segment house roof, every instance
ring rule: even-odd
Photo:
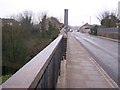
[[[2,22],[3,24],[8,23],[13,23],[18,22],[16,20],[9,18],[2,18]]]

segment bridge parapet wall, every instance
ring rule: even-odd
[[[59,35],[54,41],[43,50],[39,53],[31,60],[18,71],[10,78],[4,83],[2,85],[3,90],[6,89],[10,89],[10,90],[22,88],[26,90],[26,89],[35,88],[33,89],[42,88],[56,88],[56,85],[58,77],[60,73],[60,64],[62,59],[65,52],[64,47],[63,49],[64,45],[64,42],[63,35]]]

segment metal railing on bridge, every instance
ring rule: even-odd
[[[64,54],[65,56],[65,50],[64,46],[65,46],[63,35],[59,35],[54,41],[38,54],[31,60],[18,71],[10,78],[4,83],[2,84],[2,88],[3,90],[6,89],[12,89],[19,88],[17,89],[21,88],[25,89],[34,88],[34,89],[41,88],[56,88],[57,80],[58,77],[60,73],[60,64],[63,57]]]

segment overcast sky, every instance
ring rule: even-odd
[[[0,0],[0,16],[1,18],[6,17],[8,17],[14,14],[17,14],[26,10],[31,10],[34,12],[32,13],[45,12],[50,16],[54,16],[61,20],[63,23],[64,13],[64,9],[69,9],[68,14],[69,12],[69,25],[75,25],[79,26],[87,22],[90,23],[90,20],[91,22],[91,24],[99,24],[99,22],[96,17],[102,12],[106,10],[114,11],[115,10],[118,8],[118,3],[120,0]],[[91,16],[91,20],[90,19]]]

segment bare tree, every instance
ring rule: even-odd
[[[116,27],[117,19],[117,13],[115,12],[104,11],[103,13],[99,14],[100,15],[96,18],[102,23],[100,24],[106,27]]]
[[[33,20],[33,15],[32,11],[24,11],[24,12],[19,14],[18,16],[18,20],[23,24],[24,24],[28,25],[33,24],[32,18]]]
[[[104,12],[98,15],[97,19],[100,21],[108,16],[109,16],[110,12],[108,11],[104,11]]]

